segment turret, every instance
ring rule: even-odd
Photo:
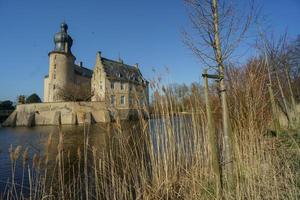
[[[59,52],[63,52],[72,54],[71,49],[73,42],[73,40],[70,35],[69,36],[67,32],[68,30],[68,26],[67,24],[63,22],[61,25],[61,31],[55,34],[54,39],[55,46],[54,51]]]
[[[73,42],[71,36],[67,34],[68,26],[66,23],[62,23],[60,28],[61,28],[60,32],[56,33],[54,37],[54,50],[49,53],[49,69],[48,88],[48,92],[45,92],[45,98],[50,102],[58,101],[62,101],[62,95],[63,91],[67,90],[69,86],[74,83],[74,68],[75,58],[72,53],[71,49]]]

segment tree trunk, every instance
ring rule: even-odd
[[[278,114],[275,100],[273,90],[271,84],[268,84],[268,89],[270,97],[272,112],[272,116],[273,120],[274,128],[277,134],[279,132],[280,128],[280,126],[279,121],[277,115],[278,117]]]
[[[215,55],[218,66],[220,78],[219,84],[220,90],[221,101],[222,109],[223,129],[224,143],[224,151],[223,158],[225,178],[228,182],[228,183],[230,187],[233,183],[233,140],[229,119],[229,114],[226,96],[226,91],[224,77],[224,66],[223,62],[221,46],[219,32],[219,23],[218,8],[218,4],[217,0],[212,0],[211,5],[213,16],[213,27],[214,43],[214,47]]]
[[[288,126],[291,126],[291,123],[290,110],[287,104],[287,103],[283,90],[279,77],[277,67],[275,70],[276,78],[278,85],[281,97],[283,101],[285,112],[286,110],[286,114],[288,121]]]
[[[291,80],[290,76],[288,72],[288,68],[287,64],[283,65],[285,66],[285,74],[287,79],[288,85],[290,92],[291,96],[291,100],[293,109],[296,109],[296,105],[294,95],[291,84]]]

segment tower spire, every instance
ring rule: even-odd
[[[54,41],[55,45],[54,51],[61,52],[63,52],[73,54],[71,53],[71,49],[73,42],[73,40],[69,34],[67,33],[68,29],[68,25],[64,22],[61,23],[60,28],[61,28],[60,32],[56,33],[54,37]]]

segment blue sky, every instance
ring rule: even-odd
[[[48,53],[54,48],[53,35],[59,31],[60,23],[65,20],[69,26],[69,32],[74,41],[72,50],[78,61],[82,61],[86,67],[93,68],[97,51],[102,51],[103,56],[112,59],[116,59],[120,56],[127,64],[139,63],[141,70],[145,77],[149,79],[155,76],[152,69],[164,73],[166,66],[170,71],[166,82],[189,83],[200,80],[200,76],[203,66],[182,43],[181,30],[188,27],[187,13],[181,0],[101,0],[71,1],[53,0],[49,1],[33,0],[20,1],[14,0],[0,0],[0,22],[1,26],[0,33],[0,100],[9,99],[15,101],[19,94],[28,95],[35,92],[43,98],[43,78],[48,72]],[[287,30],[290,38],[294,38],[300,31],[300,0],[256,0],[263,7],[262,12],[267,18],[267,23],[276,34],[280,34]],[[243,45],[242,51],[253,53],[249,46]],[[249,39],[246,44],[252,44]]]

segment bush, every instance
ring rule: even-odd
[[[0,102],[0,110],[10,110],[14,109],[13,102],[8,100]]]
[[[34,93],[32,94],[26,98],[26,103],[41,103],[41,99],[40,98],[37,94]]]

